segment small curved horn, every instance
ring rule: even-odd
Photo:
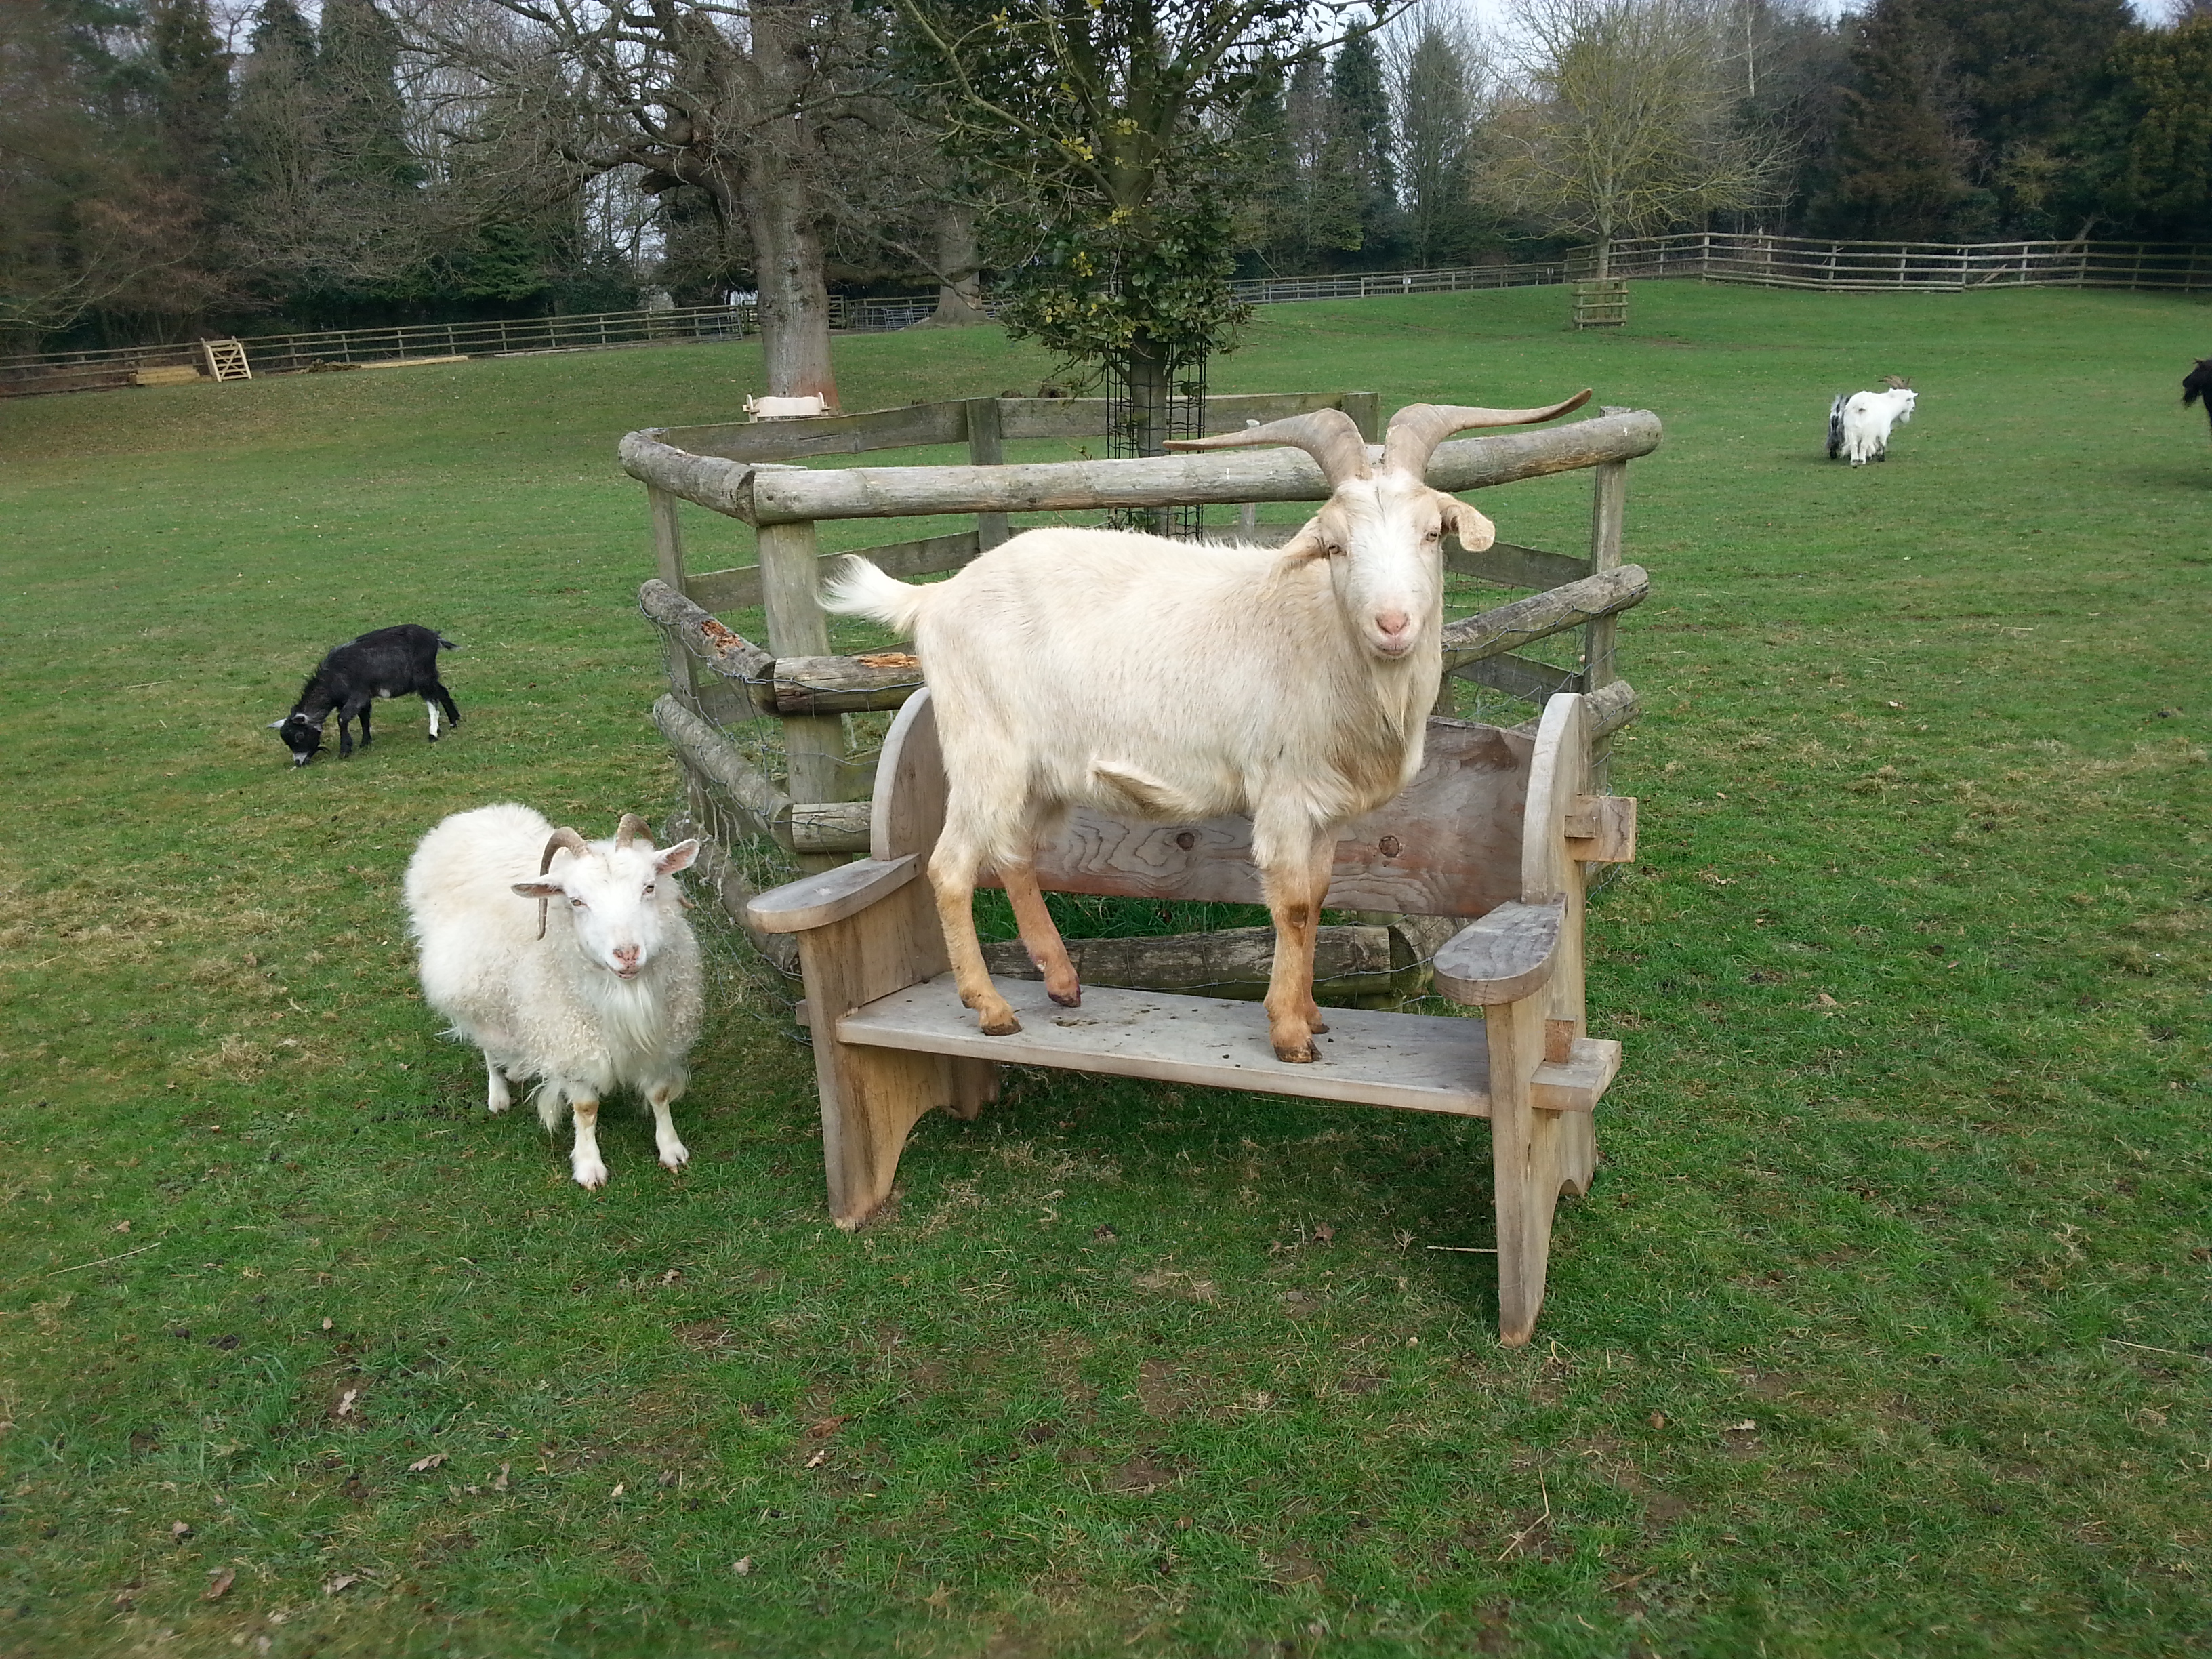
[[[1391,418],[1385,437],[1384,466],[1422,476],[1436,447],[1452,433],[1470,428],[1515,426],[1546,422],[1579,408],[1594,395],[1588,387],[1572,398],[1547,407],[1513,410],[1419,404],[1404,406]]]
[[[1370,478],[1371,472],[1367,447],[1356,423],[1342,410],[1325,409],[1210,437],[1168,441],[1166,447],[1180,452],[1275,445],[1298,447],[1316,461],[1332,489],[1347,480]]]
[[[616,836],[617,848],[627,848],[635,839],[642,838],[649,848],[653,845],[651,831],[646,821],[637,815],[626,812],[622,815]]]
[[[564,848],[579,857],[587,856],[590,848],[575,830],[564,826],[555,830],[548,839],[541,856],[540,877],[548,872],[555,853]],[[538,900],[540,912],[538,939],[544,939],[547,922],[548,899],[542,897]]]

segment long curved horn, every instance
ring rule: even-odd
[[[617,848],[627,848],[636,838],[642,838],[649,848],[653,845],[651,831],[646,821],[637,815],[626,812],[622,815],[616,836]]]
[[[1169,440],[1165,447],[1178,451],[1212,450],[1256,446],[1279,445],[1299,448],[1317,462],[1332,489],[1347,480],[1368,478],[1371,474],[1366,445],[1354,421],[1341,410],[1325,409],[1203,439]]]
[[[1468,428],[1515,426],[1546,422],[1580,407],[1594,394],[1588,387],[1572,398],[1547,407],[1513,410],[1419,404],[1404,406],[1391,418],[1385,437],[1384,466],[1422,476],[1437,445],[1453,433]]]
[[[555,853],[564,848],[579,857],[588,856],[589,848],[575,830],[564,826],[555,830],[548,839],[541,856],[540,877],[548,872]],[[547,923],[548,899],[542,897],[538,900],[540,915],[537,938],[544,939]]]

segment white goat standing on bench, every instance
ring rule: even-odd
[[[1414,404],[1390,421],[1379,471],[1352,418],[1333,409],[1171,447],[1186,450],[1288,444],[1314,457],[1334,493],[1292,541],[1279,548],[1186,543],[1130,532],[1048,527],[1018,535],[938,586],[907,585],[854,558],[832,577],[827,608],[872,618],[914,640],[934,703],[948,787],[947,818],[928,866],[957,986],[988,1036],[1018,1032],[1018,1018],[989,980],[975,930],[971,898],[981,867],[994,868],[1053,1001],[1078,1006],[1078,978],[1044,903],[1033,865],[1036,847],[1073,805],[1170,823],[1249,812],[1255,862],[1278,937],[1266,1008],[1274,1053],[1286,1062],[1315,1060],[1314,1035],[1326,1030],[1311,992],[1316,933],[1342,826],[1389,801],[1417,773],[1442,676],[1443,533],[1449,526],[1469,551],[1491,546],[1495,531],[1483,514],[1425,483],[1431,453],[1453,431],[1548,421],[1583,404],[1589,391],[1550,407],[1509,410]]]

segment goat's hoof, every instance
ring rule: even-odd
[[[1064,1007],[1079,1007],[1081,1003],[1081,991],[1079,986],[1065,993],[1048,990],[1048,996],[1053,1002]]]
[[[679,1143],[660,1149],[660,1161],[663,1166],[672,1172],[680,1171],[688,1163],[690,1155],[687,1148]]]
[[[1018,1018],[1009,1012],[1002,1020],[984,1020],[980,1026],[983,1035],[996,1036],[1017,1034],[1023,1029]]]
[[[1313,1019],[1309,1021],[1309,1030],[1314,1036],[1327,1034],[1330,1028],[1328,1024],[1317,1019]]]
[[[578,1164],[574,1167],[573,1175],[575,1182],[588,1191],[594,1191],[606,1184],[609,1173],[603,1163],[595,1161],[588,1164]]]
[[[1273,1051],[1279,1060],[1288,1063],[1315,1063],[1318,1058],[1317,1052],[1310,1042],[1301,1046],[1294,1047],[1275,1044]]]

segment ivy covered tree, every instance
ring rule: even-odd
[[[1158,453],[1170,434],[1169,406],[1176,386],[1193,387],[1207,356],[1232,348],[1249,310],[1230,291],[1239,204],[1256,184],[1237,142],[1249,107],[1271,92],[1289,64],[1315,50],[1315,33],[1350,14],[1333,0],[902,0],[918,33],[943,64],[952,151],[1009,185],[981,225],[987,253],[998,273],[1001,319],[1018,337],[1032,337],[1073,362],[1103,368],[1127,394],[1122,446],[1138,454]]]
[[[2112,202],[2116,215],[2160,238],[2196,242],[2212,242],[2212,5],[2165,31],[2139,34],[2123,41],[2116,58],[2130,88],[2124,102],[2125,159]]]

